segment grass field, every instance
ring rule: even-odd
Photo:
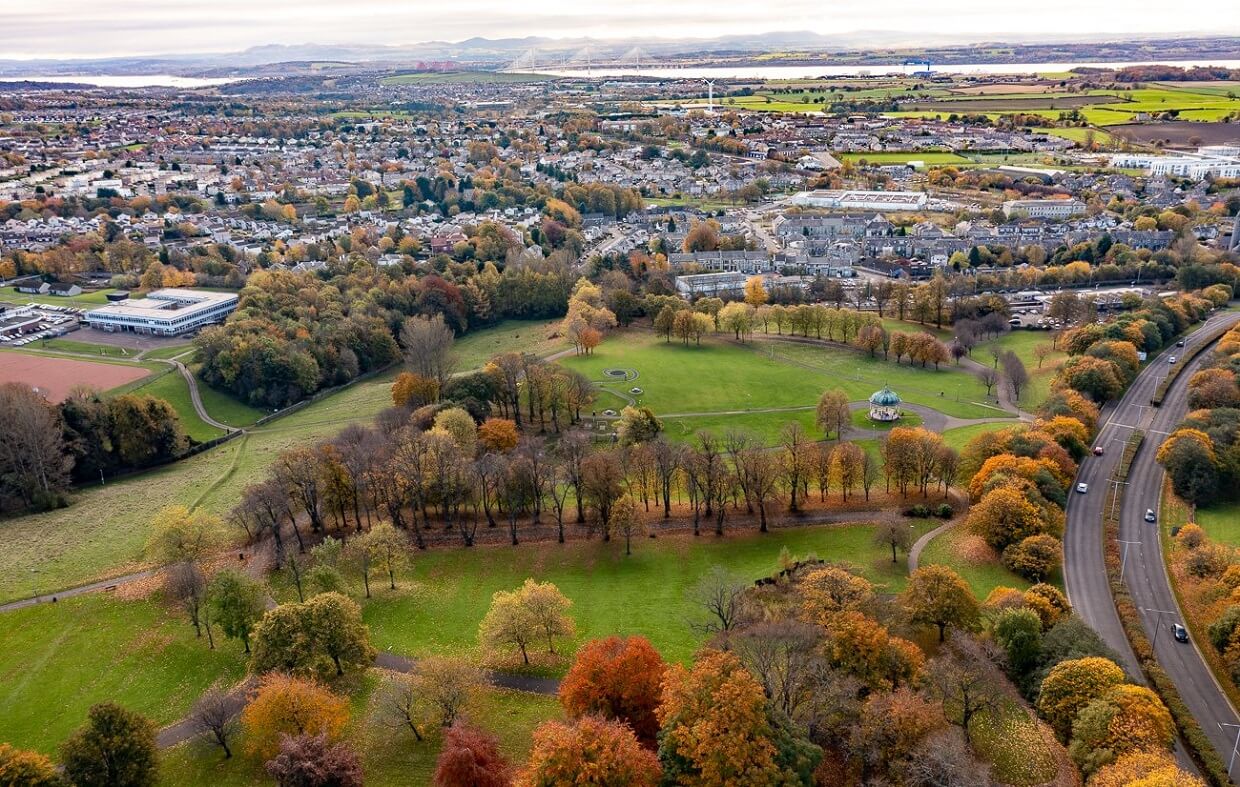
[[[967,581],[979,600],[984,600],[991,590],[998,586],[1012,587],[1023,590],[1029,587],[1030,583],[1002,566],[988,548],[981,549],[968,534],[962,523],[935,537],[922,553],[919,565],[945,565],[957,572]],[[1058,585],[1063,585],[1057,578],[1051,581]]]
[[[208,650],[205,641],[196,640],[186,618],[150,601],[122,601],[98,593],[4,613],[5,647],[0,648],[0,740],[50,753],[70,732],[84,721],[88,708],[98,701],[113,700],[148,716],[161,725],[179,719],[202,690],[218,677],[236,680],[245,671],[241,647],[234,641],[217,642],[216,651]]]
[[[976,435],[1011,427],[1014,423],[995,422],[965,426],[947,430],[942,435],[945,443],[959,452]]]
[[[223,435],[224,431],[212,426],[201,419],[193,407],[189,385],[176,369],[162,365],[160,371],[128,388],[127,392],[136,394],[153,396],[168,401],[177,412],[187,435],[200,442],[205,442]],[[210,413],[210,407],[204,404]]]
[[[1211,539],[1234,546],[1240,546],[1240,502],[1215,503],[1208,507],[1196,509],[1195,520]]]
[[[989,347],[996,346],[1002,350],[1015,352],[1025,366],[1030,376],[1030,383],[1022,390],[1019,402],[1022,409],[1032,411],[1042,404],[1050,393],[1050,387],[1059,365],[1068,357],[1067,353],[1059,350],[1054,351],[1045,358],[1040,369],[1033,349],[1041,344],[1053,344],[1049,332],[1019,329],[1011,331],[974,349],[972,357],[980,363],[986,364],[994,362]]]
[[[741,346],[713,336],[699,346],[665,341],[652,334],[637,331],[612,335],[589,356],[567,356],[559,362],[601,383],[596,409],[620,409],[630,397],[667,418],[669,436],[686,436],[706,427],[720,433],[730,428],[750,431],[770,443],[790,419],[812,425],[813,408],[824,389],[841,387],[853,401],[862,401],[888,383],[907,401],[926,405],[960,417],[992,417],[1002,412],[974,402],[984,402],[984,386],[968,373],[946,366],[940,370],[902,365],[839,348],[760,341]],[[606,368],[634,369],[640,376],[629,382],[604,383]],[[636,397],[627,391],[636,385],[644,391]],[[779,408],[790,412],[752,412]]]
[[[36,295],[18,292],[15,287],[1,287],[0,292],[0,302],[19,304],[37,303],[43,305],[79,307],[106,305],[107,301],[106,295],[116,290],[109,288],[88,292],[84,292],[80,295],[71,297]]]
[[[109,345],[84,342],[63,338],[55,338],[51,339],[45,339],[29,346],[35,348],[84,354],[103,357],[120,358],[134,358],[140,355],[138,351],[114,345]]]
[[[890,593],[902,590],[906,577],[903,557],[893,565],[888,549],[872,544],[873,526],[865,524],[781,528],[762,536],[750,528],[719,539],[713,535],[668,535],[635,543],[631,557],[625,557],[623,542],[572,541],[564,545],[546,544],[437,550],[415,555],[411,575],[395,592],[379,589],[363,609],[377,647],[415,656],[430,652],[473,653],[477,647],[477,629],[495,591],[518,587],[527,577],[555,583],[573,602],[571,613],[577,624],[577,642],[611,634],[643,634],[668,660],[687,661],[703,638],[688,625],[696,612],[687,591],[715,565],[722,565],[748,580],[776,572],[781,548],[800,558],[812,553],[825,560],[844,561]],[[913,523],[917,535],[934,526],[934,521]]]
[[[955,153],[947,152],[923,152],[901,153],[875,152],[865,152],[863,153],[837,153],[833,155],[842,161],[849,161],[857,163],[865,162],[871,165],[904,164],[913,161],[919,161],[929,166],[960,164],[970,164],[970,159]]]
[[[65,509],[0,520],[0,537],[7,546],[0,554],[0,602],[121,574],[147,564],[145,549],[149,523],[159,508],[174,504],[201,506],[209,512],[224,515],[237,501],[244,486],[260,479],[279,453],[289,447],[328,437],[350,423],[365,422],[390,404],[390,384],[397,371],[393,370],[359,383],[212,450],[168,466],[77,492],[72,505]],[[479,364],[501,349],[527,348],[542,355],[560,345],[535,327],[548,324],[531,321],[506,323],[465,336],[457,344],[461,368]],[[234,534],[226,530],[219,532],[218,543],[227,543]],[[30,566],[39,566],[38,575],[30,575]]]

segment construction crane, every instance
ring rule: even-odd
[[[931,63],[928,59],[924,60],[908,59],[903,62],[903,66],[906,67],[911,65],[918,66],[924,66],[924,71],[914,71],[913,76],[924,76],[928,77],[932,75],[931,68]]]

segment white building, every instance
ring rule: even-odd
[[[1217,178],[1240,178],[1240,146],[1228,145],[1200,146],[1196,153],[1171,153],[1163,154],[1137,153],[1125,153],[1113,155],[1110,160],[1111,167],[1143,169],[1151,176],[1167,176],[1200,180],[1210,176]]]
[[[790,203],[799,206],[853,210],[901,211],[913,211],[925,209],[928,199],[926,192],[835,190],[817,190],[798,193],[789,199]]]
[[[151,292],[145,298],[118,302],[87,312],[83,319],[89,326],[110,332],[129,332],[162,336],[172,336],[190,333],[210,324],[220,323],[237,308],[238,294],[179,289],[163,289]]]
[[[1086,213],[1086,206],[1083,202],[1073,199],[1060,200],[1056,199],[1030,199],[1026,200],[1011,200],[1003,203],[1004,215],[1010,218],[1015,215],[1026,216],[1032,218],[1065,219]]]
[[[692,299],[698,297],[717,297],[723,295],[737,295],[742,292],[748,279],[746,274],[735,272],[720,272],[677,276],[675,282],[677,292],[686,299]]]

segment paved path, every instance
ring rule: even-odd
[[[952,528],[958,524],[958,519],[952,519],[926,533],[917,539],[908,552],[908,570],[911,575],[918,568],[920,557],[923,551],[934,538]]]
[[[162,362],[173,365],[179,372],[188,385],[192,404],[199,418],[210,425],[228,433],[237,430],[232,426],[221,422],[213,418],[207,411],[202,402],[197,380],[190,370],[180,361],[176,359]]]
[[[153,568],[122,575],[112,578],[54,592],[9,602],[0,606],[0,613],[19,609],[43,603],[54,603],[59,600],[97,591],[112,590],[118,587],[152,577],[160,571],[160,567]]]

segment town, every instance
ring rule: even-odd
[[[642,46],[539,39],[536,50],[478,37],[431,61],[311,46],[234,54],[130,61],[0,59],[0,622],[0,786],[278,785],[282,787],[585,785],[1230,785],[1240,716],[1240,60],[1136,62],[933,61],[920,49],[817,50],[808,36],[778,47],[761,37]],[[1211,53],[1240,52],[1240,37],[1198,42]]]

